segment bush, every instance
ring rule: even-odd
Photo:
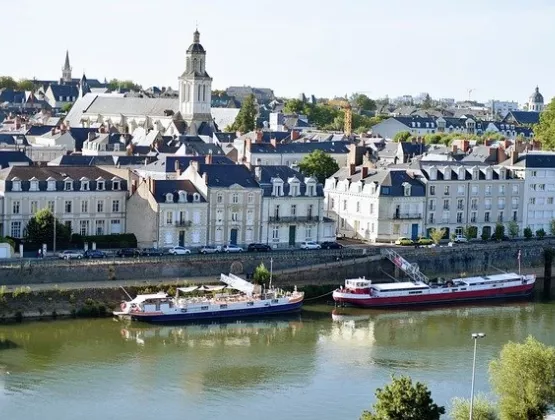
[[[474,397],[473,412],[473,418],[477,420],[498,420],[498,417],[495,405],[491,402],[483,395],[478,395]],[[468,420],[470,412],[470,402],[468,399],[454,398],[452,402],[452,407],[450,415],[453,420]]]
[[[525,239],[531,239],[533,237],[533,233],[530,227],[525,227],[523,231],[523,236],[524,234]]]
[[[489,239],[489,235],[486,231],[482,231],[481,238],[483,241],[487,241]]]
[[[84,236],[73,234],[71,240],[72,245],[79,248],[83,248],[84,244],[89,243],[90,247],[94,241],[97,249],[124,248],[137,248],[137,240],[135,234],[122,234],[102,235]]]
[[[538,230],[536,230],[536,237],[539,239],[543,239],[546,235],[546,233],[544,229],[542,228]]]

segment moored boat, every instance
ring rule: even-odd
[[[289,292],[274,288],[264,290],[260,287],[232,274],[227,275],[221,274],[221,281],[226,285],[218,286],[196,286],[177,288],[175,298],[161,295],[140,295],[125,304],[133,303],[133,308],[128,312],[129,317],[133,320],[155,323],[182,322],[193,321],[214,320],[289,313],[301,310],[305,294],[296,290]],[[191,296],[192,292],[202,292],[201,296]]]
[[[441,284],[431,282],[424,274],[420,272],[417,265],[411,264],[393,250],[385,250],[385,254],[394,264],[408,275],[412,281],[375,284],[370,280],[363,278],[349,279],[345,280],[345,284],[333,292],[333,300],[342,305],[349,305],[368,308],[379,308],[439,304],[451,304],[462,302],[496,299],[511,299],[528,297],[533,293],[536,277],[535,275],[523,275],[515,273],[504,273],[485,276],[458,278],[450,280]]]

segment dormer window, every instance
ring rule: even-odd
[[[478,180],[479,178],[479,169],[477,168],[473,168],[472,173],[472,179],[474,180]]]
[[[403,186],[404,196],[408,197],[411,196],[411,185],[407,182],[405,182],[401,185]]]
[[[232,196],[232,203],[234,204],[238,204],[239,200],[239,197],[237,193],[234,193]]]
[[[451,169],[450,167],[446,167],[444,170],[444,179],[446,180],[450,180],[451,176]]]
[[[13,178],[12,181],[12,191],[22,191],[22,187],[21,180],[20,180],[17,178]]]
[[[465,180],[465,169],[462,167],[460,167],[458,171],[458,179],[461,180]]]
[[[506,169],[504,168],[500,168],[499,173],[499,178],[504,180],[505,178],[506,180]]]
[[[73,189],[73,181],[69,180],[64,180],[64,191],[72,191]]]
[[[178,194],[179,198],[178,197],[178,202],[182,203],[186,203],[187,201],[187,194],[186,192],[181,190]],[[172,196],[172,200],[173,202],[173,198]]]
[[[112,183],[112,190],[120,190],[121,188],[121,181],[119,180],[113,180]]]
[[[307,187],[307,196],[314,196],[315,194],[315,186],[312,184],[308,184]]]
[[[223,202],[223,196],[220,192],[217,196],[217,203],[220,204]]]
[[[283,196],[283,182],[281,179],[277,178],[272,180],[273,186],[272,196]]]
[[[48,178],[47,181],[47,191],[56,191],[56,180],[52,178]]]
[[[429,172],[429,176],[430,180],[436,180],[437,178],[437,168],[435,167],[430,167]]]
[[[80,190],[83,191],[89,191],[90,189],[90,183],[88,179],[86,178],[81,178],[81,186]]]
[[[173,203],[174,201],[174,197],[172,193],[167,193],[166,196],[166,203]]]
[[[39,191],[39,182],[34,176],[30,181],[30,191]]]
[[[195,202],[199,202],[200,200],[200,194],[199,194],[195,192],[193,195],[193,201]]]
[[[492,168],[488,167],[486,170],[486,178],[487,180],[491,180],[492,178],[493,173]]]
[[[294,183],[290,185],[290,195],[294,197],[299,195],[299,185],[296,183]]]
[[[97,180],[97,189],[98,191],[102,191],[105,190],[105,181],[103,180]]]

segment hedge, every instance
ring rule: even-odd
[[[135,234],[122,234],[102,235],[84,236],[76,234],[72,234],[71,243],[75,246],[82,248],[85,243],[89,243],[91,247],[94,241],[97,249],[122,248],[137,248],[137,240]]]

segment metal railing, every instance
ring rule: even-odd
[[[420,219],[422,218],[422,214],[420,213],[394,213],[393,215],[393,219],[397,220],[410,219]]]
[[[291,223],[295,222],[300,223],[314,222],[318,222],[318,217],[314,216],[272,216],[270,217],[269,218],[269,222],[272,223]]]

